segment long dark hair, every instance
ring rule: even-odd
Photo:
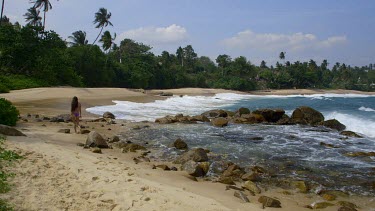
[[[75,96],[74,96],[71,103],[71,112],[74,112],[78,106],[78,98]]]

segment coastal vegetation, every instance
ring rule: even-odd
[[[277,65],[267,65],[267,61],[262,61],[259,66],[242,56],[235,58],[225,54],[218,55],[214,62],[210,57],[197,55],[192,45],[178,47],[175,53],[164,51],[158,56],[151,52],[152,47],[130,39],[123,39],[118,46],[114,41],[116,34],[109,31],[102,33],[105,27],[113,25],[110,21],[111,13],[102,7],[95,15],[93,23],[101,31],[91,45],[86,37],[86,32],[81,30],[73,32],[65,41],[57,32],[45,30],[45,18],[39,17],[40,9],[45,13],[52,8],[50,1],[37,1],[24,15],[29,24],[22,26],[18,23],[12,23],[6,16],[2,16],[2,23],[0,29],[0,92],[6,92],[10,90],[46,86],[53,86],[66,85],[78,87],[113,87],[155,89],[161,89],[191,87],[231,89],[245,91],[263,89],[315,88],[324,89],[349,89],[367,91],[375,91],[375,64],[359,67],[353,67],[344,63],[336,63],[330,64],[326,59],[320,64],[313,60],[291,62],[287,60],[287,52],[280,52]]]
[[[0,98],[0,124],[11,126],[15,126],[18,119],[19,113],[19,112],[15,106],[13,106],[11,102],[3,98]]]

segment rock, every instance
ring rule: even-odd
[[[320,195],[327,194],[331,194],[337,196],[345,198],[348,198],[349,196],[349,194],[340,190],[322,190],[317,193]]]
[[[112,136],[109,140],[109,143],[115,143],[120,141],[120,138],[117,136],[116,135]]]
[[[92,131],[85,129],[84,129],[79,132],[82,134],[88,134]]]
[[[339,205],[345,207],[353,208],[354,209],[359,207],[353,203],[345,201],[340,201],[336,203],[338,204],[336,205]]]
[[[302,193],[306,193],[310,190],[309,189],[305,181],[292,181],[291,184],[292,187],[297,189],[300,190],[298,191]]]
[[[225,184],[231,185],[235,185],[235,184],[232,178],[230,177],[223,177],[223,176],[219,178],[218,182]]]
[[[346,129],[346,126],[339,122],[339,121],[335,119],[330,119],[332,120],[328,120],[321,123],[321,125],[325,126],[326,127],[340,131],[342,131]]]
[[[164,92],[160,93],[160,96],[173,96],[173,93],[169,92]]]
[[[27,136],[18,130],[12,127],[5,125],[0,124],[0,134],[8,136]]]
[[[259,174],[265,174],[267,172],[263,167],[257,166],[255,166],[251,168],[251,170]]]
[[[49,121],[52,120],[48,117],[45,117],[44,115],[43,120]]]
[[[146,150],[146,148],[140,145],[132,143],[128,144],[126,144],[125,148],[124,146],[122,150],[123,154],[125,152],[136,152],[138,150]]]
[[[210,162],[201,162],[200,161],[199,166],[203,171],[205,175],[208,173],[210,166]]]
[[[350,153],[346,153],[345,156],[352,157],[371,157],[375,156],[375,152],[348,152]]]
[[[93,148],[90,150],[94,153],[98,153],[101,154],[102,152],[100,148]]]
[[[253,182],[251,181],[246,181],[243,186],[243,188],[244,188],[255,194],[260,194],[261,192],[260,188]]]
[[[246,195],[241,191],[235,191],[234,194],[234,196],[242,200],[243,202],[247,203],[251,202],[250,201]]]
[[[210,166],[210,171],[215,174],[222,174],[231,164],[232,166],[232,163],[227,161],[214,161]]]
[[[239,165],[234,164],[230,165],[223,173],[223,176],[226,177],[232,177],[233,179],[237,178],[241,178],[242,175],[246,173],[238,166]]]
[[[281,118],[282,119],[279,119],[276,123],[276,124],[281,125],[289,125],[293,124],[291,121],[290,117],[288,115],[284,114]]]
[[[220,117],[218,118],[212,119],[211,122],[212,125],[218,127],[223,127],[228,125],[228,120],[225,118]]]
[[[159,168],[165,171],[169,171],[170,169],[167,165],[163,164],[159,165],[157,165],[156,168]]]
[[[254,124],[266,122],[265,118],[262,115],[258,114],[245,114],[240,117],[246,120],[246,121],[242,123],[253,124]]]
[[[317,203],[313,203],[312,206],[313,209],[323,209],[330,206],[334,206],[334,204],[326,202],[319,202]]]
[[[323,194],[322,197],[324,199],[327,201],[334,201],[336,198],[336,196],[332,194]]]
[[[279,200],[275,199],[265,196],[261,196],[258,200],[258,202],[262,203],[263,207],[263,208],[268,207],[281,208],[281,202]]]
[[[82,143],[77,143],[77,146],[84,147],[86,145]]]
[[[301,106],[293,111],[293,113],[291,117],[291,121],[298,124],[304,124],[315,125],[320,122],[324,122],[324,118],[323,114],[310,107],[305,106]]]
[[[227,117],[228,115],[227,111],[222,110],[218,109],[220,110],[212,110],[202,113],[201,115],[206,117],[210,119],[213,118],[223,117]]]
[[[363,137],[359,135],[354,132],[350,131],[343,131],[339,134],[342,135],[350,137],[363,138]]]
[[[70,129],[59,129],[58,132],[60,133],[64,133],[69,134],[70,133]]]
[[[94,131],[93,131],[89,133],[86,140],[86,146],[93,147],[105,148],[109,148],[109,147],[107,143],[103,137],[98,133]]]
[[[357,209],[349,207],[347,207],[343,206],[345,207],[341,207],[337,210],[340,211],[357,211]]]
[[[110,112],[106,112],[103,114],[103,118],[115,119],[115,115]]]
[[[195,115],[197,116],[193,116],[192,119],[194,121],[206,122],[210,122],[209,118],[205,117],[207,116],[199,115]]]
[[[70,122],[71,120],[71,115],[69,114],[62,114],[55,117],[52,117],[50,120],[50,122]]]
[[[330,148],[339,148],[339,147],[332,145],[334,144],[329,144],[322,142],[320,142],[320,145],[323,146]]]
[[[173,171],[177,171],[179,170],[175,167],[171,167],[170,170]]]
[[[190,175],[196,177],[201,177],[205,175],[205,174],[203,170],[200,166],[199,163],[195,162],[191,160],[189,161],[184,163],[181,167],[181,169],[185,171]]]
[[[285,111],[281,109],[259,109],[252,112],[253,114],[257,114],[262,115],[267,122],[276,122],[282,118],[285,113]]]
[[[241,179],[245,181],[251,181],[255,182],[257,181],[261,181],[261,177],[256,173],[254,172],[250,172],[248,173],[247,173],[243,175],[242,175]]]
[[[240,108],[235,112],[235,116],[237,116],[241,117],[241,115],[246,114],[250,114],[251,113],[249,109],[247,108],[242,107]]]
[[[208,157],[206,152],[204,149],[200,148],[195,148],[197,149],[193,149],[185,153],[178,158],[176,159],[175,163],[180,164],[182,164],[190,160],[191,160],[195,162],[203,162],[208,161]]]
[[[179,121],[175,118],[177,117],[169,116],[167,116],[162,118],[158,118],[154,121],[157,123],[162,124],[169,124],[174,123]]]
[[[184,150],[188,148],[187,144],[182,139],[178,138],[173,144],[173,146],[177,149],[182,149]]]

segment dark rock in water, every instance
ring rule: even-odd
[[[195,121],[206,122],[210,122],[210,121],[206,116],[200,115],[195,115],[197,116],[192,116],[190,119],[190,121]]]
[[[122,152],[136,152],[138,150],[146,150],[146,148],[140,145],[132,143],[128,144],[126,144],[126,146],[122,148]]]
[[[281,208],[281,202],[279,200],[275,199],[265,196],[261,196],[258,200],[258,202],[262,203],[263,207],[263,208],[268,207]]]
[[[195,162],[191,160],[185,163],[181,166],[181,169],[185,171],[190,175],[196,177],[201,177],[205,175],[205,174],[203,170],[200,166],[199,163]]]
[[[257,173],[262,174],[266,173],[267,172],[263,167],[257,166],[255,166],[251,168],[251,170]]]
[[[301,106],[293,111],[293,113],[291,117],[292,122],[299,124],[304,124],[315,125],[320,122],[324,121],[324,117],[323,114],[316,110],[310,107],[305,106]]]
[[[322,142],[320,142],[320,145],[323,146],[330,148],[339,148],[339,147],[332,145],[334,144],[329,144]]]
[[[0,134],[2,134],[8,136],[26,136],[26,135],[14,128],[9,126],[0,124]]]
[[[363,137],[359,135],[354,132],[350,131],[343,131],[339,134],[342,135],[350,137],[363,138]]]
[[[70,129],[59,129],[58,132],[60,133],[64,133],[69,134],[70,133]]]
[[[197,149],[193,149],[185,153],[178,158],[176,159],[175,163],[180,164],[186,163],[187,161],[191,160],[197,162],[203,162],[208,161],[208,157],[206,152],[204,149],[200,148],[195,148]]]
[[[251,124],[261,123],[266,121],[264,117],[262,115],[258,114],[245,114],[240,117],[247,120],[242,123]]]
[[[276,123],[276,124],[281,125],[289,125],[293,124],[293,123],[290,118],[287,114],[284,114]]]
[[[163,164],[159,165],[157,165],[156,168],[159,168],[165,171],[169,171],[170,169],[167,165]]]
[[[103,114],[103,118],[106,118],[115,119],[115,115],[110,112],[106,112]]]
[[[62,114],[55,117],[52,117],[50,120],[50,122],[70,122],[71,120],[71,115],[69,114]]]
[[[173,144],[173,146],[177,149],[187,149],[188,147],[186,143],[186,141],[185,143],[182,139],[178,138]]]
[[[109,139],[109,143],[113,143],[121,141],[120,140],[118,136],[115,135],[113,136]]]
[[[109,148],[108,144],[107,143],[103,137],[98,133],[94,131],[93,131],[88,134],[86,142],[86,146],[93,147],[105,148]]]
[[[339,122],[339,121],[335,119],[330,119],[332,120],[328,120],[321,123],[321,125],[325,126],[326,127],[340,131],[342,131],[346,129],[346,126]]]
[[[344,206],[342,207],[341,207],[337,210],[340,211],[357,211],[357,209],[349,207]]]
[[[227,117],[228,115],[227,111],[223,110],[212,110],[205,112],[200,115],[205,116],[208,118],[214,118],[223,117]]]
[[[169,124],[173,123],[178,122],[177,118],[172,116],[167,116],[162,118],[158,118],[154,121],[157,123],[164,124]]]
[[[344,154],[349,157],[371,157],[375,156],[375,152],[352,152]]]
[[[235,197],[240,198],[243,202],[247,203],[251,202],[250,201],[248,198],[243,192],[239,191],[235,191],[234,194]]]
[[[220,117],[218,118],[212,119],[211,122],[212,125],[218,127],[223,127],[228,125],[228,120],[225,118]]]
[[[247,108],[242,107],[240,108],[235,112],[235,116],[241,117],[241,115],[246,114],[250,114],[251,113],[249,109]]]
[[[285,111],[281,109],[259,109],[252,112],[254,114],[258,114],[263,116],[267,122],[276,122],[282,118],[285,113]]]

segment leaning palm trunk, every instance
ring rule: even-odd
[[[43,25],[43,32],[45,29],[45,25],[46,15],[46,11],[44,11]]]
[[[98,35],[94,41],[92,45],[94,45],[97,40],[101,34],[104,27],[104,25],[101,29],[100,33]]]
[[[2,0],[2,7],[1,11],[0,24],[1,25],[3,20],[3,16],[4,6],[4,1],[6,0]]]

